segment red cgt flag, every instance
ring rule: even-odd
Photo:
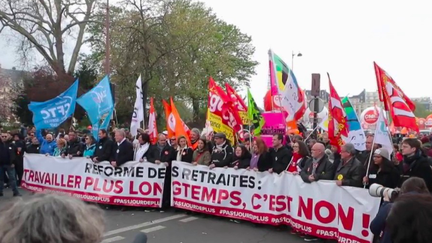
[[[343,144],[342,136],[347,137],[349,132],[347,124],[346,115],[340,98],[333,86],[330,77],[328,73],[327,73],[329,81],[330,95],[328,106],[329,114],[328,132],[329,136],[330,143],[335,146],[340,150],[340,148]]]

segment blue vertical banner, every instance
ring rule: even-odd
[[[56,128],[73,115],[75,110],[76,104],[79,82],[77,79],[68,89],[56,97],[47,101],[43,102],[31,102],[28,106],[29,110],[33,113],[33,122],[35,126],[38,130],[43,129],[47,129]]]
[[[114,105],[111,90],[109,78],[108,76],[105,76],[96,86],[86,93],[77,99],[77,103],[85,109],[92,125],[92,133],[96,139],[99,129],[107,129],[109,124],[109,120],[112,116]],[[102,118],[108,118],[108,121],[105,121],[106,119],[100,124]]]

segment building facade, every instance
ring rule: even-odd
[[[416,104],[421,105],[423,106],[425,110],[430,111],[432,111],[432,99],[429,97],[421,97],[419,98],[413,98],[411,99],[412,101],[418,103]]]

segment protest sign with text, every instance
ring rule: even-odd
[[[371,242],[373,236],[369,229],[370,222],[375,216],[379,208],[380,199],[371,197],[366,189],[361,188],[343,187],[337,186],[334,181],[325,181],[309,184],[303,182],[299,176],[295,176],[289,173],[275,174],[264,172],[218,168],[210,169],[206,166],[195,165],[174,161],[172,167],[172,189],[171,202],[174,207],[183,209],[220,216],[249,221],[257,223],[277,225],[286,224],[304,233],[324,239],[335,239],[341,242],[357,242],[362,243]]]
[[[34,154],[25,154],[24,159],[24,173],[22,181],[22,187],[30,191],[37,192],[52,192],[63,193],[80,199],[86,201],[107,204],[128,206],[151,207],[160,207],[163,193],[163,187],[166,169],[164,165],[157,165],[150,163],[129,162],[119,167],[113,167],[107,162],[94,163],[90,159],[84,158],[74,158],[72,159]]]

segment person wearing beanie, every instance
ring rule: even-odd
[[[375,149],[373,156],[373,162],[376,166],[371,169],[369,174],[365,176],[363,180],[364,184],[368,187],[372,184],[376,183],[381,185],[385,187],[395,188],[399,185],[400,175],[399,171],[390,160],[390,152],[383,148]]]

